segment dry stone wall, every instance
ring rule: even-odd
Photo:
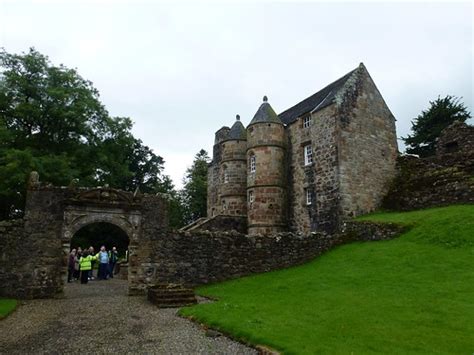
[[[312,233],[306,236],[290,233],[282,233],[272,236],[249,236],[234,232],[170,233],[163,238],[157,239],[154,248],[154,257],[157,263],[157,282],[164,283],[180,283],[190,286],[212,283],[244,276],[298,265],[309,261],[336,246],[353,241],[360,241],[383,240],[395,237],[403,230],[401,226],[364,223],[360,224],[346,223],[345,233],[332,236],[320,233]]]
[[[436,155],[426,158],[420,158],[408,155],[399,157],[397,161],[397,176],[384,200],[384,208],[398,210],[408,210],[462,203],[474,203],[474,127],[461,122],[455,122],[442,132],[438,140]]]

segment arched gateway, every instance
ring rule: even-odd
[[[32,272],[31,277],[24,278],[21,283],[24,288],[22,292],[24,297],[51,297],[62,292],[65,278],[67,257],[70,249],[71,239],[78,230],[90,224],[103,222],[112,224],[123,230],[130,240],[128,277],[130,294],[143,293],[148,285],[156,283],[156,270],[154,241],[166,235],[168,224],[166,200],[160,196],[132,193],[106,187],[88,188],[77,187],[72,185],[68,187],[58,187],[40,184],[36,173],[32,173],[29,184],[25,212],[24,225],[25,235],[29,240],[25,252],[28,257],[25,262]]]

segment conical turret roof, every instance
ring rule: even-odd
[[[268,98],[264,95],[263,101],[253,118],[249,125],[253,125],[252,124],[265,122],[272,123],[276,123],[283,124],[282,122],[271,106],[268,102]]]
[[[228,138],[226,139],[233,140],[246,140],[247,138],[246,134],[246,130],[240,120],[240,116],[236,114],[236,120],[235,122],[231,128],[228,134]]]

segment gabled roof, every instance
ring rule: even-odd
[[[228,133],[227,140],[245,140],[247,139],[246,130],[240,120],[240,116],[238,115],[236,116],[236,120],[235,122]]]
[[[257,123],[265,122],[272,123],[277,123],[282,124],[282,122],[271,106],[268,102],[268,100],[266,96],[264,96],[263,101],[253,118],[249,125],[251,125]]]
[[[348,80],[363,64],[361,63],[359,67],[353,70],[316,93],[288,109],[279,114],[279,117],[284,124],[289,124],[295,121],[299,117],[307,113],[319,111],[321,109],[328,106],[334,102],[335,96]]]

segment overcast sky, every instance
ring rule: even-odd
[[[238,112],[247,125],[266,94],[277,114],[297,103],[364,62],[367,68],[397,120],[397,136],[406,136],[411,126],[410,121],[429,105],[429,101],[448,94],[461,96],[471,112],[473,107],[473,9],[472,3],[388,3],[356,2],[346,3],[270,2],[230,4],[215,3],[183,4],[139,2],[82,2],[12,1],[0,0],[0,46],[11,52],[27,51],[31,46],[50,57],[52,63],[74,67],[100,91],[102,100],[113,116],[130,116],[135,123],[134,134],[165,159],[166,171],[180,187],[184,173],[199,149],[204,148],[211,154],[215,130],[225,125],[232,125]]]

